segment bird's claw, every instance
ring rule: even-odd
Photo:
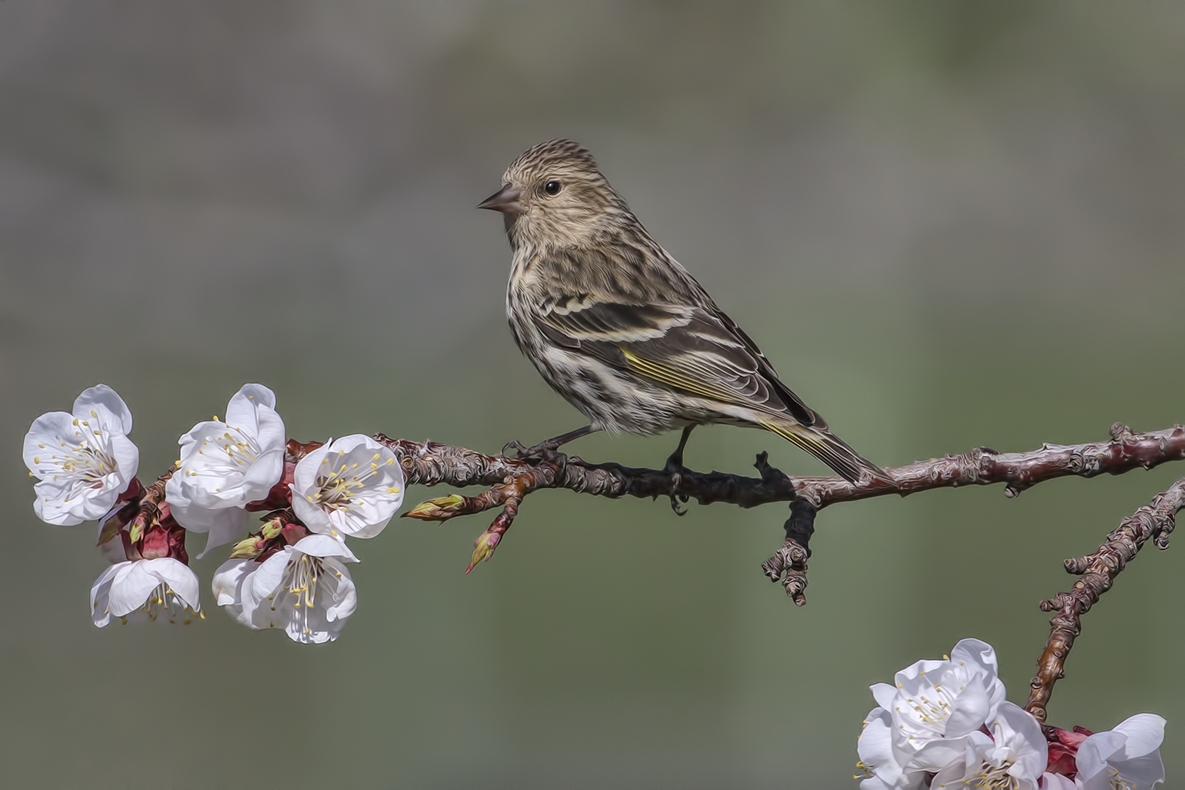
[[[683,467],[681,453],[677,452],[669,456],[663,470],[670,476],[670,502],[673,512],[678,516],[684,516],[687,511],[679,502],[686,503],[690,500],[688,496],[679,492],[685,467]]]
[[[533,459],[544,459],[550,454],[556,453],[556,450],[546,442],[529,447],[525,447],[521,442],[514,440],[503,446],[502,451],[503,457],[507,457],[522,461]],[[512,454],[507,451],[514,451]]]

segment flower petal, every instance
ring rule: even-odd
[[[1044,773],[1041,778],[1040,785],[1041,790],[1077,790],[1080,786],[1074,781],[1063,775],[1058,774]]]
[[[215,572],[212,583],[212,588],[217,604],[241,624],[253,629],[257,628],[242,608],[242,590],[246,581],[259,565],[254,560],[244,559],[235,559],[222,564]]]
[[[131,562],[124,562],[112,566],[104,570],[93,584],[90,595],[93,623],[98,627],[104,627],[110,622],[111,616],[109,609],[109,594],[112,581],[124,566],[130,566]]]
[[[297,542],[292,548],[296,551],[312,556],[325,558],[330,557],[338,558],[348,562],[360,562],[342,539],[320,534],[311,534]]]
[[[1036,718],[1019,706],[1009,702],[1002,702],[993,723],[994,748],[990,752],[999,762],[1010,761],[1014,764],[1008,773],[1018,780],[1036,783],[1048,764],[1048,743]]]
[[[243,385],[228,403],[225,422],[246,429],[249,425],[253,433],[257,432],[256,412],[259,406],[263,406],[270,410],[274,410],[276,405],[276,398],[274,392],[265,386],[257,383],[249,383]]]
[[[137,564],[162,583],[186,605],[195,611],[200,611],[200,585],[196,574],[185,564],[175,559],[166,557],[144,560]]]
[[[331,594],[332,603],[325,608],[326,616],[329,621],[338,623],[334,638],[346,619],[354,613],[357,605],[356,586],[344,565],[335,558],[327,558],[324,562],[324,567],[334,575],[326,580]]]
[[[946,724],[946,738],[957,738],[978,730],[987,723],[991,712],[990,701],[983,677],[973,676],[967,680],[964,688],[955,700],[949,717]]]
[[[1127,740],[1122,751],[1123,759],[1131,759],[1149,754],[1159,749],[1163,742],[1166,720],[1157,714],[1141,713],[1128,718],[1115,727],[1114,731],[1122,733],[1127,736]]]
[[[857,744],[857,753],[865,768],[889,787],[896,786],[902,775],[902,767],[898,763],[892,745],[892,722],[889,713],[882,707],[872,709],[865,719],[865,724]],[[863,781],[860,787],[865,788]]]
[[[93,416],[111,432],[125,435],[131,432],[133,424],[131,412],[120,396],[108,385],[100,384],[86,389],[76,398],[73,408],[73,416],[83,419]]]
[[[1104,775],[1107,768],[1108,759],[1121,750],[1126,742],[1126,738],[1124,734],[1113,731],[1096,732],[1087,738],[1080,746],[1076,758],[1076,763],[1078,770],[1078,775],[1085,780]]]

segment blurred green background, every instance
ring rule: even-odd
[[[1185,241],[1185,5],[1166,2],[527,3],[180,3],[8,0],[0,4],[0,472],[7,513],[0,573],[6,623],[0,643],[0,784],[13,787],[849,788],[869,685],[972,634],[996,645],[1011,698],[1021,704],[1048,628],[1036,602],[1070,585],[1061,559],[1090,551],[1117,522],[1185,472],[1183,464],[1111,479],[1053,481],[1008,501],[997,486],[843,505],[820,516],[806,609],[795,609],[757,567],[780,544],[785,508],[694,507],[680,520],[663,501],[605,501],[558,491],[532,495],[493,561],[462,575],[482,516],[434,526],[397,520],[379,539],[357,545],[360,606],[338,643],[314,648],[243,629],[213,607],[200,625],[93,628],[85,601],[102,567],[91,526],[58,529],[37,522],[19,447],[30,421],[100,380],[116,387],[134,411],[144,478],[175,459],[176,438],[250,380],[274,387],[291,436],[308,439],[375,430],[495,451],[511,438],[532,442],[580,425],[579,415],[546,388],[509,340],[502,303],[510,256],[499,217],[473,210],[521,150],[557,135],[582,140],[651,231],[761,344],[789,383],[859,450],[885,466],[986,445],[1002,450],[1102,439],[1116,419],[1147,430],[1185,420],[1181,303]],[[1145,709],[1167,716],[1170,787],[1184,776],[1185,549],[1143,553],[1090,616],[1050,708],[1052,723],[1105,729]],[[760,432],[709,427],[691,441],[688,465],[744,473],[762,448],[786,471],[818,471],[806,455]],[[595,437],[573,446],[583,458],[660,465],[676,440]],[[205,584],[222,558],[194,563]],[[446,492],[413,488],[411,502]]]

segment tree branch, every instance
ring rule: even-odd
[[[1175,515],[1185,507],[1185,477],[1121,522],[1118,528],[1111,532],[1097,551],[1087,556],[1067,559],[1064,564],[1067,571],[1081,577],[1068,592],[1060,593],[1040,605],[1043,611],[1055,613],[1051,621],[1051,632],[1046,646],[1037,663],[1039,669],[1031,682],[1031,692],[1025,708],[1042,723],[1046,722],[1048,704],[1056,681],[1064,676],[1064,664],[1077,636],[1081,633],[1081,618],[1113,584],[1116,578],[1150,538],[1160,550],[1167,548],[1169,536],[1175,525]]]
[[[815,512],[832,504],[890,494],[905,495],[938,488],[1004,483],[1006,496],[1014,497],[1035,484],[1059,477],[1116,474],[1185,458],[1185,429],[1180,426],[1138,435],[1119,422],[1111,427],[1111,440],[1077,445],[1043,445],[1040,449],[1018,453],[1001,453],[982,447],[965,454],[921,461],[887,470],[896,483],[895,487],[871,480],[853,484],[838,477],[790,477],[770,465],[766,453],[757,456],[758,479],[723,473],[630,468],[616,464],[593,464],[555,452],[534,460],[490,455],[432,442],[415,442],[377,434],[375,438],[393,450],[401,463],[410,485],[489,486],[489,490],[473,498],[455,494],[425,501],[404,516],[436,522],[503,507],[493,524],[478,539],[469,568],[492,555],[528,493],[543,488],[559,488],[613,498],[626,496],[730,503],[746,508],[774,502],[802,502],[786,523],[787,537],[781,549],[761,566],[771,580],[781,582],[795,603],[804,603],[806,561]]]

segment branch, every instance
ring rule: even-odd
[[[728,503],[747,508],[774,502],[799,502],[786,524],[786,543],[761,567],[772,580],[781,582],[796,603],[802,604],[809,539],[816,512],[832,504],[890,494],[905,495],[938,488],[1004,483],[1006,496],[1013,497],[1037,483],[1064,476],[1093,477],[1102,474],[1119,474],[1185,458],[1185,429],[1180,426],[1138,435],[1118,422],[1111,429],[1111,440],[1077,445],[1043,445],[1040,449],[1019,453],[1001,453],[982,447],[965,454],[918,462],[887,470],[897,485],[891,486],[871,480],[854,484],[837,477],[790,477],[768,464],[766,453],[757,456],[758,479],[722,473],[630,468],[616,464],[593,464],[557,453],[530,459],[486,455],[471,450],[428,442],[413,442],[377,434],[375,438],[393,450],[401,462],[409,484],[490,487],[474,498],[455,494],[426,501],[404,515],[422,520],[441,521],[502,506],[502,512],[478,539],[469,568],[491,556],[529,493],[542,488],[560,488],[612,498],[628,496],[714,503]]]
[[[1081,633],[1081,618],[1112,585],[1116,578],[1150,538],[1159,549],[1167,549],[1169,536],[1175,525],[1175,515],[1185,507],[1185,477],[1121,522],[1094,554],[1065,560],[1066,571],[1081,577],[1071,589],[1041,603],[1041,610],[1056,613],[1051,620],[1051,632],[1046,646],[1038,661],[1038,670],[1031,682],[1031,692],[1025,708],[1042,723],[1046,722],[1048,704],[1055,682],[1064,676],[1064,664],[1077,636]]]

